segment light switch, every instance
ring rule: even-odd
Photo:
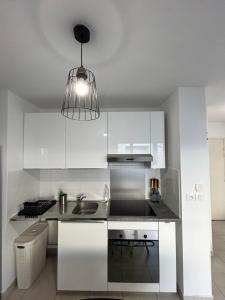
[[[199,183],[196,183],[195,186],[195,192],[198,193],[203,193],[203,184]]]

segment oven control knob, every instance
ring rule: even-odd
[[[124,236],[121,234],[118,236],[121,238]]]
[[[147,237],[146,233],[144,236],[145,240]]]

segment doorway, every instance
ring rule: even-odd
[[[212,220],[225,220],[225,139],[221,138],[209,138],[209,149],[210,171],[210,183],[211,195],[212,215]]]

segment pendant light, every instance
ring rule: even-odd
[[[62,115],[70,119],[82,121],[88,121],[97,119],[100,117],[100,113],[99,104],[97,100],[97,92],[95,78],[94,74],[83,66],[83,44],[89,42],[90,38],[90,32],[88,28],[82,24],[78,24],[73,28],[75,39],[80,43],[81,51],[81,66],[74,68],[69,71],[66,88],[64,99],[61,111]]]

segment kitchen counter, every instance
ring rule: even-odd
[[[103,219],[111,221],[153,221],[176,222],[181,219],[175,215],[163,202],[158,203],[154,203],[148,200],[150,205],[155,212],[156,216],[113,216],[109,216],[109,211],[110,203],[106,203],[99,201],[95,201],[99,205],[96,213],[87,215],[78,215],[72,214],[72,211],[77,204],[77,201],[69,201],[66,207],[61,207],[58,202],[52,207],[42,215],[37,217],[32,218],[28,218],[21,216],[16,215],[11,218],[11,221],[34,221],[57,220],[63,221],[82,220],[94,220]]]
[[[93,201],[98,203],[98,208],[96,212],[97,213],[86,215],[77,215],[72,213],[73,210],[78,203],[77,201],[68,201],[67,205],[64,207],[60,206],[58,202],[44,213],[43,215],[36,217],[29,218],[22,216],[20,216],[16,215],[11,218],[11,221],[35,221],[56,220],[62,221],[79,220],[90,220],[107,219],[109,205],[110,204],[95,200]]]

